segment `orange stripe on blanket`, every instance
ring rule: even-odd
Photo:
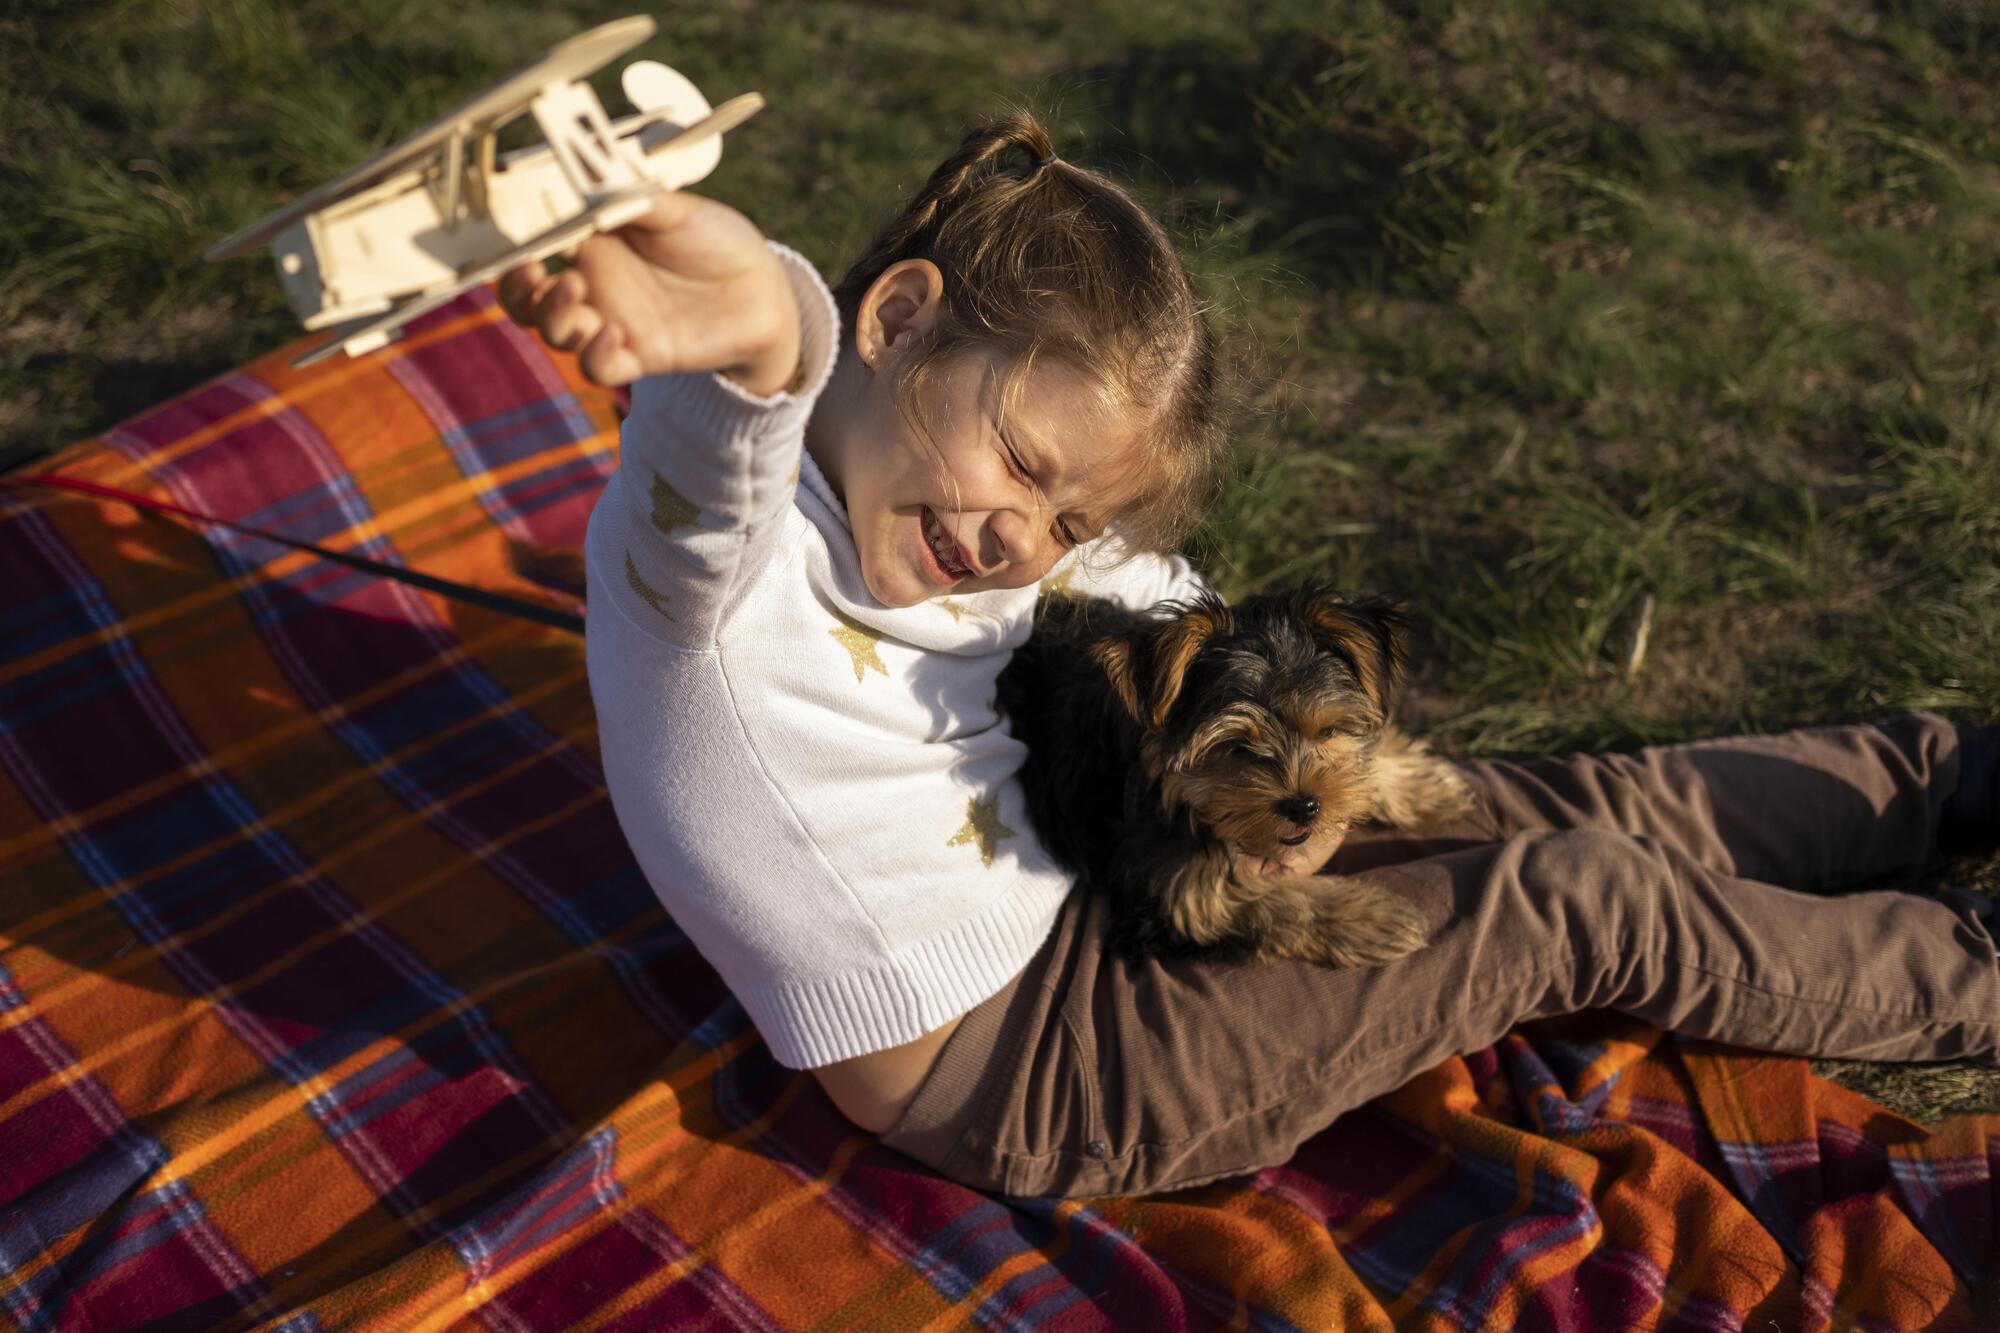
[[[1512,1277],[1497,1294],[1486,1327],[1497,1330],[1507,1330],[1520,1326],[1523,1302],[1534,1298],[1546,1282],[1571,1274],[1590,1252],[1602,1243],[1605,1231],[1600,1213],[1598,1221],[1579,1234],[1545,1248],[1514,1268]],[[1592,1166],[1592,1175],[1598,1174],[1603,1162],[1585,1144],[1595,1140],[1609,1141],[1621,1137],[1622,1133],[1615,1128],[1606,1133],[1593,1129],[1572,1137]],[[1532,1182],[1526,1186],[1532,1192]]]
[[[1022,1273],[1051,1264],[1067,1250],[1072,1217],[1087,1205],[1086,1200],[1072,1199],[1059,1202],[1052,1211],[1050,1221],[1054,1240],[1045,1248],[1027,1249],[996,1265],[957,1301],[922,1326],[918,1333],[931,1333],[935,1330],[964,1328],[971,1324],[970,1311],[977,1308]]]
[[[491,1302],[540,1267],[560,1259],[670,1186],[678,1188],[678,1180],[661,1169],[675,1156],[684,1154],[691,1141],[704,1158],[716,1149],[763,1133],[772,1119],[783,1112],[807,1080],[798,1078],[776,1098],[770,1111],[743,1126],[706,1137],[691,1136],[677,1123],[669,1123],[663,1132],[655,1132],[649,1123],[662,1105],[685,1105],[678,1086],[696,1081],[679,1077],[652,1084],[603,1122],[619,1128],[624,1146],[617,1166],[622,1178],[648,1182],[647,1196],[633,1188],[591,1215],[591,1226],[575,1228],[493,1278],[467,1286],[442,1287],[426,1295],[421,1304],[382,1311],[377,1318],[356,1325],[363,1329],[378,1327],[396,1333],[445,1328],[472,1317],[472,1312]],[[693,1070],[707,1075],[762,1040],[753,1030],[727,1042],[675,1071],[682,1076]],[[666,1270],[677,1276],[714,1249],[715,1237]],[[743,1154],[737,1166],[775,1165],[760,1155]],[[869,1141],[857,1134],[852,1147],[842,1144],[847,1156]],[[756,1197],[757,1190],[745,1187],[731,1191],[736,1197]],[[788,1189],[798,1188],[786,1177]]]
[[[111,634],[131,634],[236,598],[236,589],[278,582],[323,557],[309,552],[290,550],[245,577],[237,574],[205,590],[125,616],[113,627],[95,629],[15,660],[0,672],[0,685],[45,668],[88,645],[106,642]],[[551,464],[575,458],[600,456],[614,452],[614,446],[595,447],[616,432],[604,432],[523,459],[505,468],[487,471],[442,489],[440,494],[395,507],[358,527],[352,526],[317,543],[344,554],[391,530],[413,524],[460,501],[471,502],[476,492],[548,469]],[[98,509],[114,502],[98,502]]]
[[[1450,1270],[1473,1235],[1473,1228],[1464,1228],[1437,1247],[1423,1266],[1394,1298],[1385,1304],[1384,1310],[1399,1328],[1411,1321],[1424,1300],[1432,1294],[1438,1283]],[[1536,1162],[1517,1158],[1512,1162],[1516,1183],[1516,1194],[1503,1215],[1510,1218],[1523,1216],[1534,1202]]]
[[[673,1262],[656,1267],[593,1312],[588,1319],[570,1326],[577,1333],[586,1333],[632,1313],[703,1264],[714,1263],[720,1269],[726,1252],[792,1217],[836,1186],[860,1150],[872,1143],[874,1137],[857,1132],[837,1146],[823,1174],[802,1184],[780,1170],[776,1172],[778,1187],[767,1191],[756,1188],[757,1181],[740,1180],[743,1198],[768,1197],[768,1202],[747,1216],[709,1236]],[[800,1327],[812,1321],[780,1306],[769,1311],[782,1327]],[[734,1159],[708,1164],[735,1175],[750,1163]],[[803,1288],[787,1293],[795,1299],[825,1296],[824,1289]],[[781,1295],[783,1287],[765,1283],[766,1302]],[[789,1102],[804,1084],[797,1080],[780,1101]],[[766,1124],[776,1116],[776,1107],[758,1122]],[[745,1284],[732,1277],[738,1285],[753,1288],[758,1284]]]
[[[449,1019],[515,980],[519,974],[509,974],[450,1005],[356,1050],[347,1058],[235,1118],[226,1129],[178,1153],[134,1188],[155,1189],[177,1181],[191,1181],[195,1174],[287,1118],[301,1114],[306,1103],[329,1093],[333,1087],[408,1044],[433,1020]],[[406,1216],[400,1216],[321,1261],[320,1269],[335,1267],[356,1253],[371,1253],[392,1236],[406,1236],[413,1224],[435,1224],[438,1215],[469,1196],[482,1183],[498,1178],[498,1168]],[[683,1064],[632,1102],[638,1114],[664,1103],[681,1104],[682,1086],[694,1086],[717,1066],[760,1039],[753,1031]],[[49,1250],[0,1280],[0,1294],[6,1294],[33,1280],[51,1261]],[[578,950],[578,959],[602,953],[624,936],[651,924],[643,919],[588,951]],[[569,1145],[569,1141],[551,1137],[516,1157],[516,1161]]]
[[[0,874],[17,869],[52,849],[62,833],[104,821],[162,795],[210,770],[224,771],[247,763],[298,737],[326,729],[332,723],[432,676],[445,676],[456,665],[524,633],[523,626],[502,625],[387,678],[331,708],[301,713],[250,738],[204,755],[201,760],[156,777],[54,823],[40,825],[0,844]],[[310,797],[267,814],[263,823],[272,826],[315,810],[340,792],[472,727],[482,725],[505,713],[495,710],[469,718],[404,746],[380,763],[354,768]],[[220,838],[149,869],[147,875],[111,882],[102,891],[114,894],[180,868],[226,844]],[[94,905],[86,899],[48,910],[40,916],[16,924],[12,939],[27,940]],[[588,676],[585,670],[559,675],[522,691],[511,699],[515,712]]]
[[[760,1255],[759,1237],[838,1184],[858,1152],[876,1140],[858,1131],[839,1145],[822,1176],[804,1185],[761,1154],[714,1152],[762,1135],[811,1081],[802,1074],[777,1098],[769,1112],[742,1127],[701,1137],[675,1133],[654,1143],[639,1133],[626,1133],[618,1168],[623,1179],[647,1181],[649,1196],[633,1189],[612,1206],[592,1215],[590,1226],[565,1235],[497,1277],[467,1290],[442,1291],[418,1310],[407,1306],[385,1313],[381,1328],[440,1328],[499,1298],[512,1286],[622,1220],[626,1214],[669,1191],[681,1202],[711,1197],[703,1193],[703,1182],[666,1175],[663,1166],[695,1148],[695,1167],[713,1176],[713,1197],[735,1203],[771,1199],[748,1214],[716,1227],[688,1254],[649,1273],[644,1282],[619,1293],[586,1322],[571,1325],[579,1329],[597,1327],[645,1303],[704,1262],[723,1268],[731,1250]],[[761,1039],[751,1032],[717,1049],[718,1060],[700,1062],[705,1066],[724,1064]],[[638,1119],[656,1098],[641,1097],[606,1122],[623,1127]],[[809,1318],[780,1320],[790,1325],[812,1322]],[[773,1286],[754,1283],[769,1299]],[[796,1292],[796,1296],[826,1296],[829,1292]],[[883,1256],[884,1267],[894,1267],[894,1258]],[[771,1173],[769,1184],[756,1176]]]
[[[349,768],[344,776],[316,790],[314,795],[138,876],[112,884],[100,894],[81,897],[47,911],[16,929],[13,939],[0,938],[0,942],[27,945],[70,920],[105,907],[110,893],[130,891],[256,832],[308,814],[379,771],[410,758],[450,732],[408,746],[380,766]],[[156,958],[160,947],[149,943],[138,951],[86,967],[39,973],[25,960],[14,965],[21,988],[34,995],[37,1007],[44,1015],[64,1000],[72,986],[121,977]],[[521,757],[453,792],[453,800],[463,800],[514,776],[565,747],[580,744],[596,732],[594,720],[558,734],[549,746]],[[392,837],[422,825],[426,810],[415,810],[344,843],[336,853],[316,861],[305,873],[324,873]],[[204,922],[199,929],[172,937],[167,943],[191,943],[226,925],[293,884],[297,876],[269,885]],[[0,1016],[0,1032],[20,1022],[31,1011],[23,1009]],[[75,973],[80,979],[41,990],[49,976]],[[583,673],[573,673],[552,683],[552,688],[573,682]],[[493,714],[483,714],[461,725],[477,725],[490,721]]]
[[[30,1282],[35,1275],[68,1259],[97,1233],[90,1226],[79,1226],[63,1236],[46,1240],[31,1260],[8,1273],[0,1275],[0,1296],[10,1295]],[[21,1324],[10,1324],[10,1328],[21,1328]]]
[[[1881,1194],[1847,1199],[1818,1208],[1806,1221],[1799,1236],[1808,1261],[1802,1282],[1804,1302],[1829,1309],[1825,1320],[1798,1319],[1794,1327],[1843,1331],[1868,1325],[1915,1329],[1971,1329],[1982,1327],[1969,1293],[1928,1239],[1918,1232],[1906,1213]]]
[[[241,1145],[243,1141],[285,1116],[300,1113],[307,1102],[331,1091],[332,1087],[398,1049],[406,1049],[427,1031],[455,1019],[502,989],[540,975],[565,970],[614,951],[623,937],[651,925],[643,920],[589,947],[576,949],[574,954],[536,967],[499,976],[389,1034],[385,1034],[318,1075],[273,1097],[253,1114],[175,1155],[149,1178],[148,1188],[186,1179]],[[434,1205],[404,1220],[435,1222]],[[191,1003],[212,1007],[205,997]]]
[[[666,1113],[677,1107],[721,1065],[735,1058],[761,1039],[749,1032],[682,1065],[666,1064],[674,1076],[656,1083],[602,1123],[616,1125],[627,1143],[658,1141],[677,1149],[707,1147],[711,1140],[685,1135],[637,1134],[632,1129],[658,1118],[672,1129],[679,1127]],[[367,1292],[367,1311],[342,1324],[359,1329],[378,1327],[389,1333],[400,1333],[444,1306],[459,1308],[469,1300],[462,1261],[446,1248],[444,1264],[432,1264],[448,1282],[432,1281],[408,1304],[375,1308],[385,1294],[377,1289]],[[326,1276],[408,1237],[408,1228],[393,1217],[374,1229],[348,1238],[345,1246],[319,1256],[315,1262],[302,1268],[294,1264],[290,1280],[306,1290],[315,1289]],[[527,1147],[432,1201],[432,1212],[447,1213],[557,1152],[570,1148],[576,1140],[551,1137]],[[351,1291],[328,1292],[312,1307],[318,1312],[356,1310],[341,1299]],[[434,1242],[398,1260],[396,1265],[421,1264],[441,1252],[441,1242]],[[620,1171],[632,1176],[630,1153],[622,1158]],[[582,1241],[602,1230],[592,1227],[573,1240]]]
[[[1198,1214],[1189,1234],[1211,1254],[1216,1251],[1218,1222],[1227,1226],[1234,1251],[1250,1258],[1237,1266],[1230,1288],[1235,1304],[1227,1328],[1247,1329],[1256,1317],[1280,1314],[1297,1327],[1355,1329],[1366,1327],[1394,1328],[1364,1284],[1352,1272],[1324,1223],[1279,1197],[1259,1191],[1210,1186],[1215,1196]],[[1132,1232],[1149,1252],[1173,1253],[1157,1249],[1158,1237]],[[1305,1300],[1288,1299],[1294,1292]]]
[[[134,463],[109,450],[97,456],[118,462],[91,479],[133,490],[152,479],[152,465],[169,462],[245,425],[284,410],[291,410],[333,390],[346,390],[351,381],[362,376],[386,373],[385,365],[411,352],[455,337],[484,325],[506,321],[505,313],[496,307],[488,307],[394,342],[374,356],[347,359],[330,364],[327,369],[297,375],[270,374],[309,340],[299,340],[244,367],[243,373],[262,380],[274,395],[200,428]]]
[[[93,1046],[86,1056],[23,1088],[0,1105],[0,1123],[85,1076],[100,1070],[125,1053],[189,1028],[206,1017],[216,1004],[240,992],[253,990],[312,952],[350,934],[462,873],[466,863],[456,860],[411,881],[389,896],[366,903],[353,915],[296,945],[212,995],[193,996],[171,1017],[130,1030],[114,1042]],[[0,1017],[0,1032],[31,1018],[51,1019],[59,1002],[89,1003],[109,973],[85,971],[69,982],[36,999],[36,1003]],[[482,861],[515,842],[558,823],[605,798],[602,792],[593,792],[512,830],[473,854]],[[502,981],[511,984],[571,966],[578,959],[607,952],[604,942],[526,971],[509,973]],[[474,1001],[473,993],[425,1018],[453,1015]],[[197,939],[223,924],[227,917],[219,917],[185,939]],[[291,885],[290,879],[259,893],[260,900]],[[515,772],[543,757],[539,753],[512,766]],[[254,905],[245,903],[232,910],[233,917]],[[485,786],[504,779],[501,775],[482,780]],[[421,810],[402,827],[420,822]],[[422,1021],[404,1031],[422,1031]],[[169,943],[187,942],[174,935]],[[303,873],[318,873],[319,865]],[[493,982],[481,990],[490,994]],[[375,840],[394,835],[394,829]]]
[[[1352,1243],[1354,1238],[1394,1214],[1399,1205],[1429,1186],[1450,1164],[1450,1157],[1441,1153],[1432,1155],[1421,1167],[1402,1179],[1388,1192],[1370,1200],[1343,1222],[1328,1229],[1335,1243]]]

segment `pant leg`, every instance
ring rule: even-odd
[[[1459,765],[1492,818],[1491,836],[1561,828],[1604,828],[1649,837],[1722,874],[1811,890],[1835,889],[1918,873],[1933,854],[1943,804],[1957,783],[1957,729],[1939,716],[1917,712],[1877,725],[1834,726],[1644,749],[1629,755],[1582,755],[1517,762],[1477,761]]]
[[[1787,1053],[1890,1060],[2000,1057],[2000,962],[1993,933],[1971,908],[1887,891],[1825,899],[1721,873],[1661,839],[1580,829],[1532,832],[1355,876],[1411,896],[1435,927],[1427,948],[1377,969],[1333,969],[1286,960],[1234,964],[1157,960],[1132,965],[1103,953],[1104,900],[1074,893],[1053,935],[1027,973],[961,1025],[902,1122],[883,1137],[955,1179],[1001,1193],[1035,1195],[1121,1194],[1183,1186],[1279,1163],[1331,1120],[1450,1056],[1485,1047],[1525,1019],[1609,1007],[1689,1035]]]

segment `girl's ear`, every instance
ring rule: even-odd
[[[865,366],[878,369],[887,353],[908,335],[922,335],[933,326],[941,310],[943,290],[942,273],[934,262],[927,259],[906,259],[890,265],[871,285],[858,304],[854,334],[857,352]]]

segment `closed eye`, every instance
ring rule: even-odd
[[[1010,473],[1022,484],[1027,487],[1039,498],[1041,494],[1039,485],[1026,469],[1025,465],[1008,443],[1003,438],[1001,452]],[[1080,544],[1080,540],[1069,527],[1066,521],[1059,516],[1052,526],[1059,539],[1068,547],[1074,547]]]
[[[1002,439],[1001,453],[1007,464],[1009,470],[1022,484],[1032,487],[1036,486],[1033,478],[1029,475],[1025,466],[1011,446]]]

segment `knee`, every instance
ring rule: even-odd
[[[1566,915],[1580,916],[1604,925],[1632,924],[1656,918],[1664,898],[1678,889],[1680,870],[1669,850],[1651,838],[1604,829],[1570,829],[1518,835],[1509,841],[1518,856],[1516,873],[1521,890],[1533,899],[1559,907]]]

